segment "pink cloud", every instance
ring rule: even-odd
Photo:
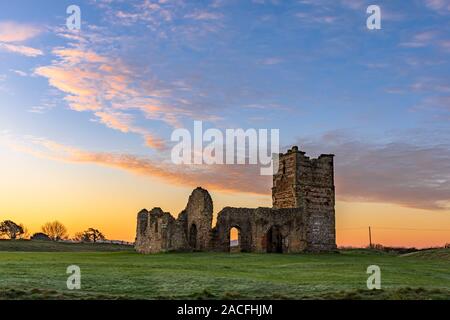
[[[242,192],[261,195],[270,193],[271,176],[259,176],[259,170],[258,166],[235,165],[231,166],[225,165],[201,166],[175,165],[166,161],[158,161],[145,157],[141,157],[130,154],[102,152],[93,152],[61,144],[51,140],[33,137],[23,140],[19,140],[11,138],[0,137],[0,142],[17,151],[27,153],[37,157],[73,163],[90,163],[114,168],[127,171],[135,174],[157,178],[177,185],[188,186],[203,186],[213,191]]]
[[[109,127],[120,131],[126,133],[130,131],[131,124],[132,120],[131,116],[127,114],[119,112],[111,112],[97,111],[99,112],[95,112],[95,114],[100,120],[103,123]]]
[[[49,65],[36,68],[34,74],[47,78],[50,85],[65,93],[64,99],[69,105],[72,110],[82,112],[92,112],[98,122],[103,124],[112,129],[127,133],[135,133],[142,136],[146,146],[158,149],[163,149],[165,145],[163,141],[149,130],[135,125],[134,121],[135,115],[130,112],[134,109],[142,112],[149,119],[165,119],[158,100],[160,92],[152,94],[151,90],[143,90],[136,85],[135,73],[126,66],[120,59],[98,53],[87,47],[86,41],[77,38],[68,48],[56,48],[51,52],[58,58]],[[154,98],[147,98],[150,94]]]
[[[22,42],[38,35],[43,31],[41,29],[35,26],[15,23],[16,22],[10,22],[0,22],[0,42],[9,42],[7,43],[16,42]]]
[[[400,142],[379,145],[358,141],[345,134],[330,132],[315,141],[302,140],[301,149],[312,155],[324,152],[335,154],[335,175],[337,200],[392,203],[408,207],[437,210],[450,208],[450,149],[446,145],[421,146]],[[41,138],[29,138],[24,141],[19,141],[12,139],[3,139],[3,143],[16,150],[43,158],[74,163],[90,163],[114,168],[131,172],[135,174],[154,177],[174,184],[193,187],[202,186],[214,191],[240,192],[263,195],[270,195],[271,177],[259,175],[259,166],[244,165],[175,165],[168,161],[123,153],[95,152],[84,150]]]

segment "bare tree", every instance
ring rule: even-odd
[[[73,238],[74,241],[80,242],[84,241],[84,233],[82,232],[79,232],[75,233],[75,234]]]
[[[46,234],[54,241],[56,241],[68,238],[67,229],[63,224],[58,221],[53,221],[55,222],[49,222],[45,224],[41,227],[42,232]]]
[[[24,231],[22,226],[17,224],[10,220],[6,220],[0,223],[0,235],[8,237],[8,238],[13,240],[20,236],[20,235],[24,234]]]

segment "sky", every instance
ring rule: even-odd
[[[372,226],[372,241],[386,245],[427,247],[450,243],[450,0],[399,1],[315,0],[284,1],[278,0],[221,0],[209,1],[159,0],[11,1],[0,0],[0,220],[8,219],[25,224],[31,233],[38,232],[45,222],[59,220],[67,226],[71,235],[91,227],[99,228],[109,239],[135,240],[136,213],[143,208],[159,207],[175,216],[185,207],[189,195],[196,186],[206,187],[213,197],[215,214],[225,206],[248,207],[271,206],[271,177],[259,175],[254,167],[247,165],[174,165],[170,160],[172,131],[181,128],[193,129],[194,121],[202,121],[205,128],[280,129],[281,152],[296,144],[314,158],[324,152],[335,154],[336,209],[337,243],[341,246],[360,246],[368,244],[368,226]],[[366,8],[373,3],[381,8],[381,30],[368,30]],[[68,30],[66,8],[77,4],[81,10],[81,30]]]

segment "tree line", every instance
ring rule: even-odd
[[[66,227],[60,221],[46,222],[41,228],[41,232],[34,233],[31,237],[26,227],[22,224],[18,224],[10,220],[5,220],[0,223],[0,239],[9,239],[14,240],[19,239],[50,240],[54,241],[69,240],[80,242],[94,242],[107,240],[106,239],[105,235],[97,229],[93,228],[89,228],[81,232],[77,232],[74,237],[70,238]]]

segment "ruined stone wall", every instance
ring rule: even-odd
[[[254,213],[255,209],[243,208],[236,208],[226,207],[218,213],[216,226],[213,231],[212,240],[213,245],[211,246],[211,250],[227,252],[230,250],[230,230],[234,227],[239,230],[240,238],[241,241],[240,246],[242,252],[253,252],[252,229],[252,225],[254,218]]]
[[[308,241],[312,250],[316,251],[325,250],[331,250],[336,248],[335,233],[335,198],[334,175],[333,155],[322,155],[317,159],[313,159],[309,161],[309,168],[307,177],[300,176],[299,180],[303,183],[299,189],[298,197],[305,200],[305,210],[308,214],[309,218],[309,232]],[[298,170],[303,167],[300,166]]]
[[[192,193],[187,204],[186,209],[182,211],[176,220],[170,213],[164,212],[159,208],[155,208],[150,211],[143,209],[138,214],[135,247],[138,252],[145,253],[150,253],[172,251],[181,251],[204,250],[209,248],[210,240],[213,209],[212,199],[207,191],[201,188],[197,188]]]
[[[273,208],[238,208],[226,207],[218,214],[216,226],[212,229],[213,203],[207,190],[197,187],[190,196],[186,207],[176,219],[159,208],[154,208],[149,212],[145,209],[138,213],[135,248],[138,252],[149,253],[179,250],[204,250],[230,252],[230,230],[234,227],[239,230],[240,250],[244,252],[273,252],[294,253],[306,251],[326,251],[335,249],[335,201],[333,155],[322,155],[316,159],[311,159],[294,147],[285,154],[280,154],[280,170],[274,175],[272,192]]]
[[[298,207],[296,193],[297,169],[297,156],[296,152],[289,151],[285,154],[280,154],[279,161],[279,169],[277,173],[273,176],[272,199],[274,208],[291,208]]]
[[[187,240],[181,224],[172,217],[170,213],[164,212],[159,208],[155,208],[150,211],[143,209],[138,214],[137,234],[136,235],[135,247],[138,252],[145,253],[152,253],[186,249],[187,245]]]
[[[228,252],[230,249],[230,230],[235,226],[240,232],[240,248],[242,252],[277,252],[290,253],[301,252],[307,250],[305,217],[299,208],[280,209],[264,208],[249,209],[247,208],[238,208],[226,207],[218,214],[217,223],[213,233],[214,238],[213,241],[214,245],[213,250]],[[272,232],[272,241],[268,238]]]
[[[255,226],[253,230],[254,243],[253,252],[299,253],[308,249],[308,245],[306,239],[306,229],[307,227],[304,214],[300,208],[283,208],[279,209],[267,208],[259,208],[255,210]],[[279,249],[276,244],[279,241]],[[277,240],[277,233],[280,238]]]
[[[212,225],[213,211],[213,203],[208,191],[199,187],[194,190],[190,196],[185,211],[184,209],[187,219],[187,236],[189,245],[195,250],[204,250],[208,248],[209,244]]]

